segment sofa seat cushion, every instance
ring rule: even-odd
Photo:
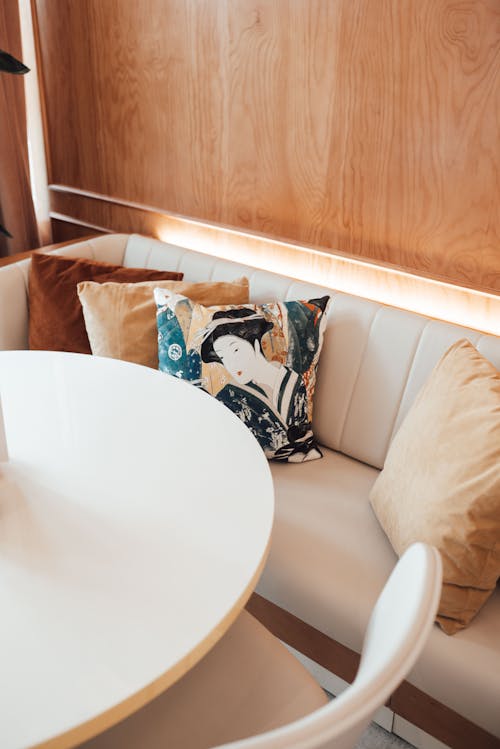
[[[276,516],[269,559],[257,589],[260,594],[359,654],[371,611],[397,559],[368,502],[368,494],[380,471],[339,453],[323,448],[324,460],[298,465],[271,464],[276,494]],[[500,639],[497,634],[500,626],[500,592],[498,588],[467,630],[450,637],[435,626],[425,650],[408,678],[410,683],[491,733],[500,736]]]
[[[257,592],[353,650],[360,652],[366,623],[378,596],[397,559],[368,502],[368,494],[379,473],[377,469],[322,447],[323,459],[309,464],[291,465],[271,464],[276,499],[275,520],[269,557],[262,577],[257,588]]]

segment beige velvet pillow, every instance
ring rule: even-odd
[[[500,574],[500,374],[465,338],[453,345],[440,360],[422,389],[391,444],[383,470],[372,488],[370,502],[395,551],[400,555],[415,541],[429,542],[439,549],[443,562],[443,589],[437,620],[446,634],[453,634],[467,625],[492,593]]]
[[[78,284],[78,294],[83,310],[85,324],[92,352],[96,355],[120,359],[140,364],[158,369],[158,345],[156,319],[156,306],[153,293],[155,287],[171,290],[184,295],[203,305],[209,306],[219,304],[243,304],[249,301],[249,286],[248,279],[244,277],[233,282],[212,282],[190,283],[182,281],[172,281],[129,283],[102,283],[84,282]]]

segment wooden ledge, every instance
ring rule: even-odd
[[[48,252],[62,247],[91,239],[99,235],[91,234],[90,235],[48,245],[35,249],[17,253],[3,257],[0,257],[0,267],[6,266],[29,258],[34,252]]]

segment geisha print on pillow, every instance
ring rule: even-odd
[[[305,301],[275,302],[259,305],[205,307],[168,290],[156,288],[157,317],[160,370],[189,381],[210,393],[235,413],[250,429],[261,445],[268,459],[297,462],[321,458],[321,453],[312,434],[312,410],[317,366],[323,340],[329,296]]]

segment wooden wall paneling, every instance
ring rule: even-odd
[[[288,35],[284,30],[291,29],[289,3],[258,3],[238,0],[228,4],[226,41],[224,47],[224,90],[226,125],[225,129],[224,198],[222,221],[227,224],[284,236],[292,235],[295,227],[290,219],[299,209],[294,203],[293,187],[288,168],[288,131],[296,124],[287,120],[291,70],[290,46],[294,44],[295,34]]]
[[[82,238],[88,238],[89,233],[96,236],[103,234],[105,231],[99,231],[94,228],[91,228],[87,225],[83,225],[72,222],[54,218],[52,218],[51,221],[52,236],[54,242],[68,242],[81,239]]]
[[[111,230],[116,232],[137,233],[158,237],[162,224],[162,215],[160,211],[146,210],[138,206],[125,205],[118,203],[101,200],[63,190],[54,190],[52,187],[50,201],[52,219],[59,221],[74,220],[84,225],[93,225],[102,231]]]
[[[192,214],[212,215],[217,221],[220,198],[218,185],[222,154],[219,144],[223,112],[218,82],[220,32],[217,26],[220,15],[225,13],[225,2],[186,3],[180,0],[144,0],[140,3],[124,3],[119,0],[88,0],[60,5],[55,13],[50,0],[37,0],[45,94],[48,106],[48,137],[52,158],[51,181],[148,203],[155,202],[176,211],[190,206]]]
[[[53,5],[49,0],[36,0],[46,103],[51,181],[197,218],[336,250],[462,283],[500,290],[500,8],[498,0],[389,0],[339,0],[333,4],[318,0],[199,0],[144,0],[140,3],[91,0]]]
[[[284,242],[256,233],[244,233],[216,224],[210,224],[134,204],[123,204],[104,196],[79,194],[61,186],[51,186],[52,217],[63,220],[67,217],[72,217],[93,230],[142,233],[190,249],[230,259],[313,283],[320,283],[329,287],[441,319],[500,335],[500,295],[446,284],[438,284],[432,279],[407,273],[390,267],[355,259],[344,253],[325,253],[321,249]]]
[[[96,121],[89,129],[85,114],[85,108],[91,100],[89,75],[82,72],[89,69],[89,54],[85,65],[87,24],[81,26],[81,33],[77,34],[77,19],[71,24],[68,4],[61,4],[56,10],[49,0],[42,2],[32,0],[32,8],[38,60],[39,79],[44,127],[48,183],[54,181],[54,176],[62,170],[71,184],[77,180],[82,155],[89,142],[94,147],[93,133],[96,129]],[[82,4],[73,4],[73,15],[77,13]],[[77,96],[75,89],[77,78],[80,77]],[[88,114],[92,117],[93,108]]]

